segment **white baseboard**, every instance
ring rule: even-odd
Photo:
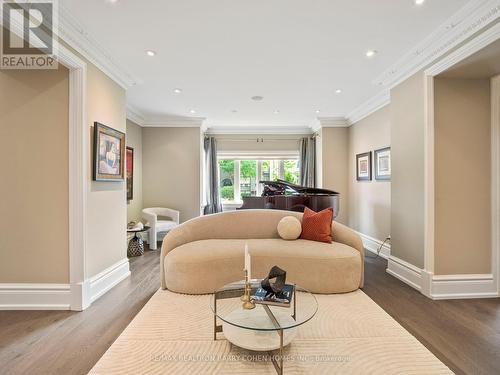
[[[52,284],[48,283],[44,284],[22,283],[5,283],[0,285],[0,310],[70,310],[71,299],[70,284]]]
[[[394,256],[389,256],[387,272],[420,292],[433,300],[456,299],[491,298],[496,298],[500,296],[495,278],[492,274],[470,274],[448,275],[434,275],[430,272],[419,268]]]
[[[90,303],[95,301],[120,282],[126,278],[131,275],[130,274],[129,262],[128,258],[124,258],[88,280],[89,285],[89,289]]]
[[[378,249],[380,248],[380,252],[379,254],[382,258],[387,259],[391,256],[391,245],[387,242],[383,243],[383,241],[377,239],[372,237],[356,231],[356,233],[362,238],[364,248],[372,253],[377,254]]]
[[[459,299],[482,298],[494,298],[499,296],[495,280],[492,274],[463,274],[459,275],[436,275],[432,276],[432,283],[430,289],[430,297],[437,300],[444,299]]]
[[[391,255],[388,259],[388,267],[386,272],[404,282],[410,286],[420,291],[422,288],[422,270],[419,268],[403,260]]]
[[[8,283],[0,284],[0,310],[70,310],[80,311],[85,309],[93,302],[103,295],[121,281],[130,275],[129,263],[128,258],[125,258],[96,275],[79,284],[56,284]]]

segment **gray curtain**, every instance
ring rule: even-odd
[[[300,154],[299,158],[300,180],[300,185],[308,187],[315,187],[316,168],[316,164],[315,139],[309,137],[300,139]]]
[[[219,190],[218,172],[216,139],[213,137],[206,137],[204,140],[205,162],[205,182],[206,200],[207,204],[204,208],[204,215],[220,212],[222,212],[222,206],[220,201]]]

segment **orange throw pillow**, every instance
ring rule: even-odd
[[[300,238],[303,239],[322,242],[331,243],[332,241],[332,231],[331,229],[333,217],[333,208],[328,208],[323,210],[317,213],[314,211],[306,207],[304,213],[302,220],[302,232]]]

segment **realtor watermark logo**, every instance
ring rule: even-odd
[[[57,0],[0,0],[1,7],[2,31],[0,54],[0,69],[58,69],[57,54],[57,45],[54,33],[57,28],[58,23]]]

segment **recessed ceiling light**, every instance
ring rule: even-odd
[[[278,114],[281,112],[279,110],[275,110],[274,113],[274,114]]]
[[[342,89],[337,89],[336,88],[335,93],[338,94],[342,93]]]
[[[318,108],[315,112],[315,113],[319,114],[321,112]]]
[[[189,111],[191,114],[195,114],[196,112],[196,110],[192,109]]]
[[[374,56],[378,53],[377,52],[376,50],[368,50],[366,53],[366,57],[370,57],[369,58]]]
[[[156,52],[152,50],[146,50],[145,52],[148,56],[152,57],[156,55]]]
[[[262,101],[263,99],[263,97],[261,96],[252,96],[251,99],[255,101]]]
[[[426,1],[424,0],[415,0],[415,4],[417,5],[421,5]]]
[[[107,0],[108,3],[110,3],[114,4],[118,2],[118,0]]]
[[[182,89],[178,88],[174,88],[173,91],[175,94],[179,94],[182,93]]]

